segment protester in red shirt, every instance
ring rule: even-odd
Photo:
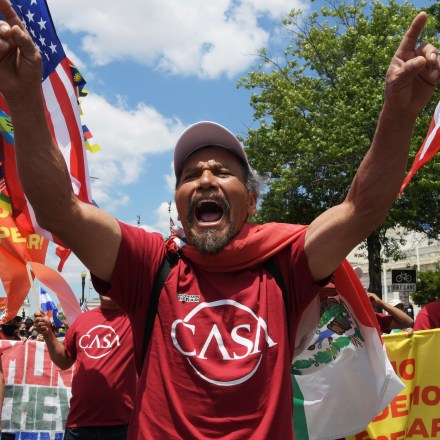
[[[431,329],[440,328],[440,299],[435,301],[434,301],[427,304],[420,310],[416,317],[414,325],[414,331],[421,330],[427,330]]]
[[[144,362],[129,435],[132,440],[153,439],[293,439],[294,435],[292,419],[293,399],[290,368],[297,327],[287,327],[286,313],[293,324],[352,249],[381,225],[400,188],[405,173],[412,131],[418,114],[428,102],[436,88],[440,70],[436,48],[429,44],[415,47],[428,16],[423,12],[416,17],[392,59],[386,78],[384,104],[371,147],[360,166],[343,202],[323,213],[307,227],[281,224],[250,225],[246,219],[257,211],[258,185],[239,140],[229,131],[216,123],[202,122],[189,127],[176,143],[174,155],[176,182],[175,202],[188,243],[164,284],[160,297],[152,335],[145,358],[142,354],[143,329],[147,318],[152,288],[167,249],[160,236],[122,223],[93,205],[82,203],[73,195],[68,170],[60,149],[55,145],[47,123],[41,93],[41,55],[7,0],[0,0],[0,9],[6,21],[0,24],[0,90],[7,102],[13,122],[17,165],[22,186],[41,226],[58,236],[80,259],[93,274],[96,290],[115,299],[128,314],[134,329],[134,347],[138,367]],[[286,283],[287,305],[285,310],[280,287],[262,264],[273,256]]]
[[[66,423],[64,440],[86,440],[99,438],[111,440],[126,440],[128,425],[133,408],[137,378],[133,354],[132,332],[129,321],[125,313],[109,298],[100,296],[101,306],[82,314],[77,318],[69,329],[63,343],[58,339],[53,331],[49,317],[38,311],[35,315],[35,328],[44,338],[52,361],[62,370],[69,368],[75,363],[75,370],[72,382],[72,397]]]
[[[407,314],[403,310],[403,303],[397,303],[395,306],[384,301],[374,293],[367,292],[372,305],[375,310],[375,314],[379,324],[382,333],[390,333],[394,329],[405,329],[412,328],[414,324],[414,320]],[[376,311],[379,310],[388,312],[386,314]],[[402,308],[398,307],[399,304],[402,304]]]

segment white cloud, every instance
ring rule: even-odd
[[[231,77],[248,68],[254,61],[254,57],[259,49],[268,45],[271,32],[261,23],[279,25],[281,18],[286,16],[292,8],[307,9],[307,2],[299,0],[212,0],[196,0],[177,2],[173,0],[132,0],[128,2],[113,0],[91,2],[87,0],[50,1],[50,7],[56,26],[81,34],[83,49],[88,53],[95,64],[101,65],[116,60],[129,59],[176,74],[191,75],[207,78],[215,78],[223,74]]]
[[[154,226],[154,229],[159,232],[167,238],[170,234],[170,216],[176,225],[180,225],[180,223],[177,219],[178,216],[176,208],[175,203],[171,203],[171,213],[169,210],[169,204],[165,202],[162,202],[155,212],[157,220]]]
[[[129,204],[129,197],[122,192],[122,186],[133,184],[139,180],[147,164],[147,156],[152,153],[159,153],[172,149],[178,137],[185,127],[179,119],[166,118],[153,108],[141,103],[133,109],[127,108],[121,98],[116,105],[112,105],[101,96],[90,94],[82,102],[83,113],[82,121],[91,129],[95,142],[101,146],[102,150],[98,153],[88,154],[90,175],[98,179],[92,179],[93,188],[92,192],[94,198],[103,209],[114,212],[117,207]]]

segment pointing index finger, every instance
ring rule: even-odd
[[[422,10],[415,18],[412,22],[409,28],[405,34],[402,40],[396,53],[396,55],[401,56],[405,53],[411,52],[415,53],[416,48],[417,44],[417,40],[420,35],[423,28],[427,20],[427,13]]]

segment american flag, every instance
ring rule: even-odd
[[[84,80],[67,57],[57,35],[45,0],[11,0],[11,4],[41,52],[43,64],[42,92],[46,109],[46,114],[50,129],[63,155],[70,173],[73,190],[76,196],[83,201],[91,203],[90,181],[88,173],[87,159],[83,141],[83,134],[78,97],[84,84]],[[9,192],[17,224],[20,229],[40,234],[55,242],[60,243],[52,234],[42,228],[37,224],[33,210],[24,195],[16,173],[14,148],[12,142],[7,139],[2,130],[3,138],[3,143],[4,176]],[[9,113],[3,99],[3,106],[0,101],[0,108]]]

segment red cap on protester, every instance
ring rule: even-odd
[[[201,121],[189,126],[181,135],[176,144],[174,152],[174,167],[176,179],[179,179],[185,160],[194,152],[204,147],[211,146],[215,146],[225,148],[234,154],[248,166],[247,156],[242,145],[233,133],[221,125],[210,121]]]

